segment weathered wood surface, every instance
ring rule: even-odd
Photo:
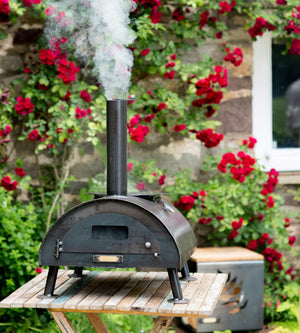
[[[76,333],[76,332],[71,324],[69,320],[66,316],[64,312],[51,312],[52,315],[55,321],[60,329],[62,333]]]
[[[207,262],[212,262],[233,261],[247,261],[262,260],[265,258],[260,254],[242,247],[208,247],[206,248],[197,248],[191,256],[190,260],[198,263]]]
[[[94,328],[96,333],[109,333],[108,329],[107,328],[100,317],[99,314],[95,313],[85,313],[90,322]]]
[[[189,282],[185,281],[180,281],[183,292],[183,297],[191,300],[186,304],[174,304],[168,301],[172,296],[170,285],[167,272],[152,272],[114,271],[85,271],[84,277],[76,278],[68,276],[73,271],[59,270],[55,293],[59,297],[42,299],[37,297],[43,294],[47,276],[47,269],[34,278],[0,302],[0,308],[46,308],[52,312],[78,312],[91,313],[102,312],[132,314],[144,314],[164,316],[190,316],[203,317],[211,314],[226,282],[227,274],[210,274],[197,273],[191,274],[198,280]]]
[[[169,316],[166,316],[162,317],[158,317],[153,327],[150,332],[151,333],[163,333],[168,328],[172,321],[173,317]]]

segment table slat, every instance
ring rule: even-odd
[[[125,299],[124,299],[118,304],[117,309],[120,311],[129,311],[131,310],[131,306],[132,304],[137,298],[145,289],[150,283],[157,274],[156,272],[150,272],[145,275],[145,277],[140,281],[139,281],[135,288],[132,290],[130,292]]]
[[[88,294],[83,300],[78,303],[76,308],[80,310],[89,310],[92,303],[102,294],[109,285],[111,280],[108,278],[114,273],[111,271],[105,271],[100,277],[98,286],[94,289],[92,293]],[[117,273],[120,275],[121,273],[122,272]]]
[[[156,312],[159,306],[162,302],[163,300],[169,292],[170,290],[170,284],[169,280],[166,279],[161,286],[155,293],[151,298],[146,304],[144,310],[146,312],[153,313],[151,312]]]
[[[115,293],[113,297],[112,297],[105,303],[104,308],[106,310],[114,310],[117,308],[117,304],[119,304],[123,299],[139,282],[146,274],[146,272],[140,272],[132,276],[132,277],[124,286]]]
[[[85,286],[90,282],[99,274],[101,274],[97,271],[91,271],[90,273],[78,281],[67,290],[55,300],[51,303],[51,306],[57,308],[55,309],[63,308],[65,303],[69,300],[75,295]]]
[[[195,290],[195,293],[193,298],[190,301],[187,307],[185,312],[188,314],[196,314],[201,306],[207,295],[210,291],[210,288],[214,281],[216,274],[212,273],[209,273],[204,275],[203,279],[201,280],[201,284],[198,285],[197,290]],[[195,295],[196,295],[198,296],[196,298]]]
[[[127,282],[134,273],[135,272],[121,272],[121,273],[118,279],[112,279],[111,282],[106,290],[103,290],[103,292],[90,306],[93,310],[97,310],[98,311],[103,309],[105,304],[118,290],[120,288]]]
[[[210,309],[214,307],[218,299],[219,294],[219,290],[223,288],[222,287],[224,284],[224,279],[226,279],[227,275],[225,274],[217,274],[215,278],[213,283],[210,289],[210,291],[205,299],[201,308],[201,313],[202,311],[204,315],[210,315]]]
[[[184,298],[188,299],[191,301],[196,293],[198,286],[201,286],[202,278],[203,280],[204,274],[202,273],[195,273],[190,275],[197,279],[194,281],[190,281],[184,290],[183,293]],[[179,315],[180,314],[184,314],[186,309],[188,305],[188,303],[186,304],[174,304],[174,306],[172,309],[172,313]]]
[[[167,276],[167,272],[159,272],[157,275],[155,280],[151,281],[150,285],[143,292],[139,297],[132,305],[132,309],[136,311],[143,311],[147,303],[162,284],[165,279],[166,281]]]
[[[101,284],[102,281],[108,276],[110,272],[102,271],[101,274],[97,274],[92,281],[91,281],[80,290],[80,293],[75,294],[69,299],[64,303],[64,309],[76,309],[78,304],[83,300],[90,294],[91,294],[96,287]]]

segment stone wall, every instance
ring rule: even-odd
[[[219,152],[223,149],[230,148],[237,149],[242,140],[251,135],[252,129],[251,95],[252,81],[252,47],[250,38],[244,27],[244,18],[229,15],[223,19],[228,20],[229,30],[227,34],[226,41],[234,47],[239,47],[243,50],[244,58],[242,65],[238,67],[228,64],[229,85],[220,106],[218,118],[223,124],[216,131],[224,133],[224,139],[220,146],[211,151]],[[169,176],[185,168],[191,168],[193,172],[193,177],[197,178],[201,169],[201,164],[207,152],[199,141],[183,137],[179,134],[165,135],[150,132],[145,141],[139,145],[131,144],[129,148],[129,156],[138,160],[143,161],[152,158],[156,159],[158,167],[167,169]],[[42,26],[39,22],[35,22],[25,16],[20,22],[8,28],[8,38],[0,42],[0,87],[7,87],[14,78],[22,75],[22,68],[27,55],[35,49],[37,40],[42,35]],[[68,199],[74,204],[78,202],[77,197],[81,187],[85,186],[89,178],[104,170],[104,166],[99,154],[95,149],[83,141],[80,146],[75,150],[74,157],[71,167],[71,173],[76,177],[76,181],[71,188],[67,190]],[[217,59],[223,56],[219,51],[224,40],[218,41],[213,40],[200,49],[195,47],[183,55],[182,62],[196,62],[202,59],[203,54],[207,53]],[[23,159],[26,170],[30,170],[34,183],[37,176],[36,163],[32,146],[19,142],[13,155]],[[294,201],[288,189],[292,187],[296,188],[300,181],[298,174],[288,176],[281,175],[281,193],[286,200],[286,208],[299,212],[299,204]],[[291,230],[297,237],[296,248],[300,250],[300,220],[295,218]],[[144,80],[141,84],[150,85],[158,78],[153,78],[148,81]],[[294,265],[300,270],[300,261],[294,261]],[[81,155],[80,150],[83,146],[85,150],[85,156]],[[49,163],[46,156],[43,164]],[[201,230],[199,234],[201,239]]]

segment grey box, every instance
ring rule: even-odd
[[[205,318],[185,318],[184,323],[188,324],[197,332],[211,332],[215,330],[224,330],[228,329],[232,331],[253,330],[257,330],[263,328],[263,310],[264,288],[264,263],[263,256],[247,249],[236,247],[228,247],[224,248],[198,248],[190,259],[189,264],[191,272],[210,273],[224,273],[228,274],[228,279],[218,302],[212,316]]]

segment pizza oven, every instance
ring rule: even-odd
[[[45,236],[39,251],[39,265],[44,266],[49,266],[49,271],[43,297],[53,297],[56,279],[59,266],[69,266],[74,267],[74,276],[80,277],[84,267],[107,268],[129,268],[133,267],[144,268],[167,269],[173,294],[171,301],[178,303],[188,302],[183,298],[177,271],[181,271],[181,278],[191,280],[186,264],[196,245],[196,240],[190,224],[176,208],[163,200],[160,195],[148,194],[127,195],[127,100],[109,100],[107,104],[107,194],[94,194],[95,198],[72,208],[59,218]]]

